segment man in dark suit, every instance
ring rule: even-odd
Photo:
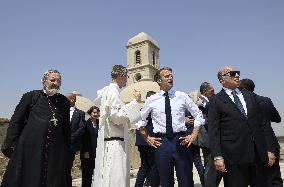
[[[76,95],[72,93],[69,93],[65,96],[69,99],[70,103],[70,117],[71,137],[71,144],[69,158],[69,164],[68,173],[69,177],[68,178],[68,182],[71,184],[68,186],[72,186],[72,180],[71,171],[75,157],[76,152],[80,150],[81,146],[81,139],[84,132],[85,120],[85,113],[75,107],[76,99]]]
[[[258,95],[254,93],[255,84],[254,83],[251,79],[242,79],[239,88],[241,89],[245,89],[253,93],[261,108],[262,112],[262,114],[267,122],[268,127],[266,128],[270,129],[271,133],[272,142],[277,149],[275,153],[276,159],[274,166],[268,167],[268,172],[270,183],[272,187],[283,187],[283,181],[281,177],[281,173],[279,163],[280,150],[280,146],[273,130],[271,126],[271,122],[275,122],[277,123],[281,122],[281,117],[278,112],[276,108],[274,106],[270,98]]]
[[[205,122],[204,126],[202,127],[200,131],[197,139],[201,143],[199,143],[202,148],[203,156],[204,158],[205,172],[204,176],[205,180],[205,187],[214,187],[218,186],[222,178],[222,174],[218,173],[215,167],[212,156],[210,150],[208,132],[208,118],[209,100],[215,93],[213,86],[209,83],[207,82],[203,82],[200,86],[200,94],[199,99],[202,103],[198,104],[200,110],[202,111]]]
[[[235,70],[231,67],[227,66],[221,69],[218,73],[218,78],[223,87],[221,91],[210,99],[210,103],[208,121],[208,129],[211,153],[214,160],[214,164],[217,170],[223,173],[224,183],[225,187],[245,187],[249,186],[265,187],[269,186],[267,176],[265,172],[266,165],[273,165],[275,161],[275,155],[274,157],[275,147],[271,143],[271,136],[266,127],[265,122],[262,117],[260,108],[252,93],[245,90],[240,91],[238,88],[240,81],[239,82],[240,72]]]
[[[135,184],[135,187],[143,187],[144,182],[146,177],[147,184],[148,183],[151,187],[156,187],[160,186],[160,183],[158,171],[155,160],[154,149],[153,147],[147,144],[142,136],[138,130],[136,130],[136,142],[135,144],[138,148],[138,150],[140,154],[141,161],[141,165],[139,168]],[[154,135],[153,130],[153,126],[151,116],[151,114],[149,114],[147,123],[146,127],[147,131],[150,135]],[[157,92],[152,91],[148,91],[146,95],[146,99]]]
[[[189,149],[191,150],[192,156],[192,160],[195,166],[199,176],[200,180],[201,186],[204,187],[205,183],[204,176],[205,171],[201,158],[200,152],[201,144],[200,144],[201,142],[199,138],[199,136],[201,131],[200,130],[196,140],[190,145]],[[185,124],[187,128],[187,134],[191,134],[193,130],[194,120],[194,119],[188,110],[187,112],[186,110],[185,115]],[[204,128],[204,126],[200,127],[203,128]]]

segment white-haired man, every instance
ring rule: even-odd
[[[6,138],[2,147],[2,151],[6,156],[10,158],[1,186],[16,187],[25,187],[52,186],[56,187],[67,186],[66,171],[67,164],[66,159],[70,144],[70,128],[69,111],[70,105],[68,99],[59,93],[61,84],[61,74],[56,70],[49,70],[44,73],[42,80],[43,88],[42,90],[35,90],[25,93],[18,104],[8,126]]]

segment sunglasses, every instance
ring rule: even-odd
[[[240,71],[231,71],[229,72],[228,72],[222,75],[222,76],[226,76],[235,77],[237,73],[240,77]]]

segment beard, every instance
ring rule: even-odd
[[[56,94],[60,93],[60,88],[59,87],[57,88],[52,87],[54,88],[52,88],[44,87],[44,89],[47,95],[52,96]]]

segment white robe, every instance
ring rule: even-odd
[[[123,108],[127,107],[133,109],[132,117],[136,116],[138,121],[140,117],[140,113],[137,109],[139,105],[135,100],[125,105],[120,97],[120,89],[116,83],[110,83],[110,85],[98,91],[98,97],[95,103],[100,105],[100,114],[101,112],[97,144],[95,166],[92,187],[111,187],[115,186],[122,187],[130,187],[130,167],[128,155],[128,128],[129,116]],[[108,141],[104,141],[104,138],[110,138],[113,137],[119,137],[124,138],[124,141],[116,140]]]

